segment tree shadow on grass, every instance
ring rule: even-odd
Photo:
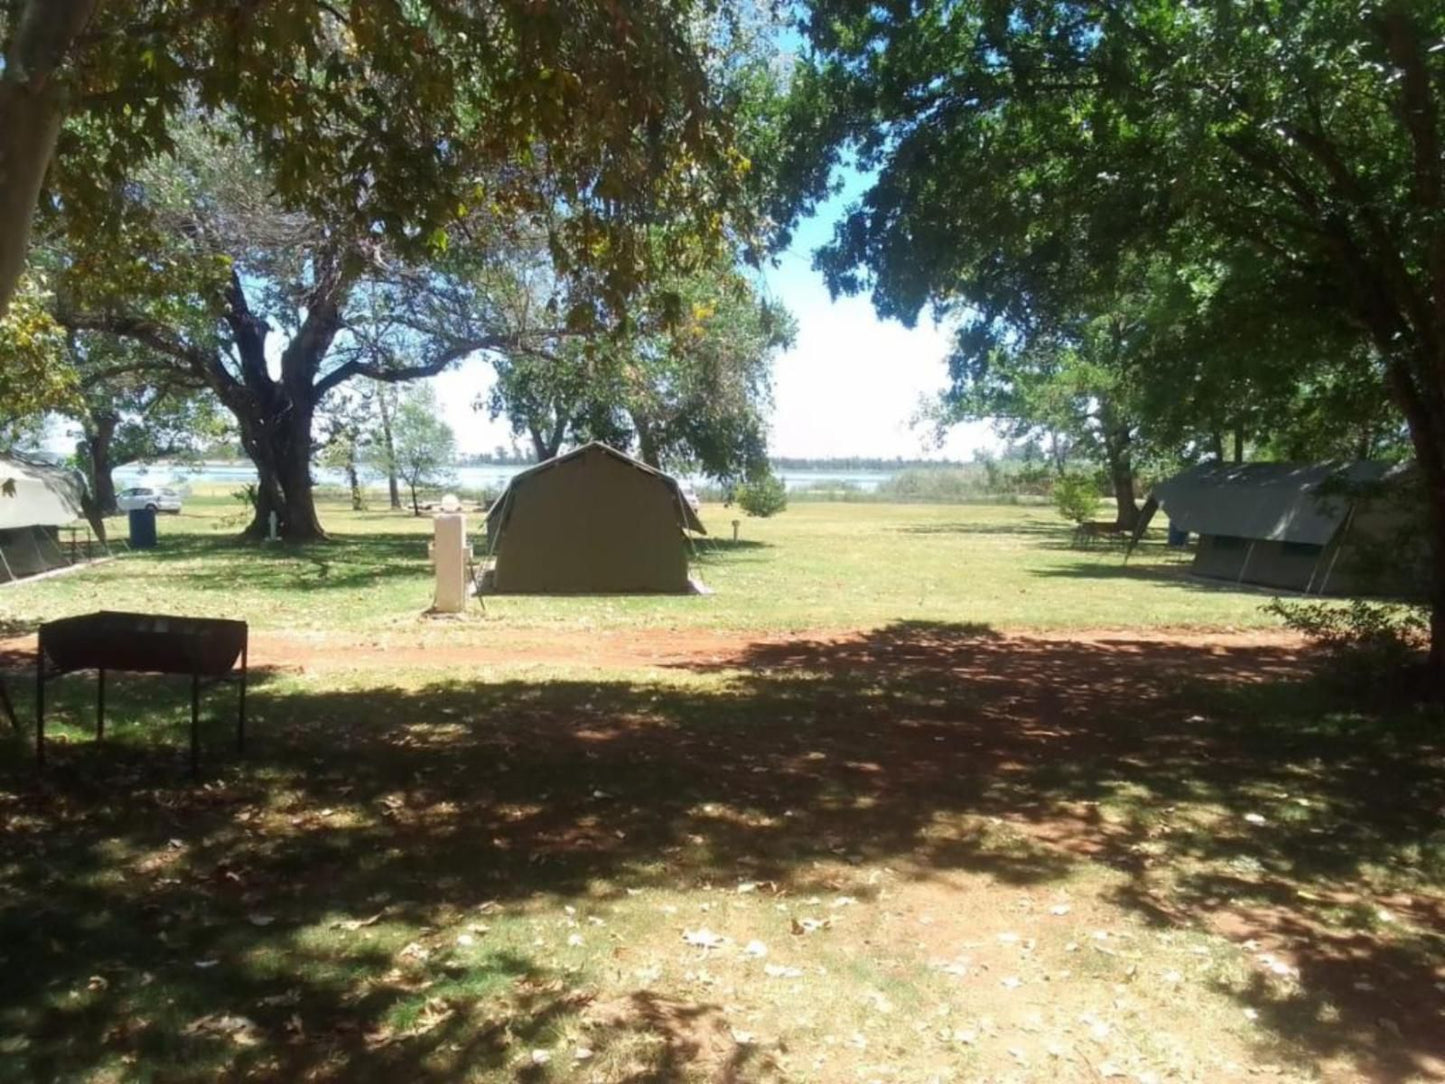
[[[1066,565],[1031,569],[1032,574],[1045,579],[1127,580],[1206,593],[1245,593],[1258,595],[1263,599],[1282,594],[1294,595],[1298,592],[1195,575],[1186,561],[1131,560],[1126,563],[1121,552],[1114,561],[1080,561]]]
[[[526,942],[463,960],[448,929],[480,908],[523,909],[534,900],[605,900],[680,882],[775,881],[797,895],[826,891],[824,863],[881,863],[921,881],[964,870],[1020,886],[1058,881],[1088,858],[1124,872],[1115,902],[1161,924],[1240,923],[1238,933],[1285,946],[1302,971],[1298,990],[1236,990],[1274,1034],[1315,1055],[1349,1055],[1374,1079],[1402,1080],[1445,1046],[1433,1015],[1442,918],[1427,893],[1386,904],[1417,933],[1382,936],[1370,926],[1342,930],[1337,914],[1375,869],[1412,867],[1420,885],[1440,881],[1441,746],[1433,718],[1377,719],[1319,702],[1292,653],[1279,647],[1198,647],[1125,638],[1092,642],[1002,637],[987,626],[903,621],[856,637],[764,643],[706,667],[716,683],[437,681],[416,688],[259,686],[252,695],[253,747],[245,762],[207,762],[213,781],[194,788],[176,770],[176,754],[147,737],[177,720],[141,682],[122,691],[115,716],[146,719],[109,746],[56,743],[51,775],[37,784],[23,751],[0,746],[0,1031],[27,1036],[30,1046],[1,1053],[21,1076],[78,1075],[126,1055],[185,1059],[198,1076],[224,1065],[290,1077],[443,1079],[498,1070],[587,1010],[584,997]],[[644,1041],[657,1055],[633,1079],[675,1080],[707,1007],[634,1004],[594,1019],[594,1046]],[[194,1025],[220,1008],[250,1020],[244,1043]],[[58,693],[57,714],[88,718],[90,689]],[[330,932],[377,914],[375,940]]]
[[[212,538],[190,535],[165,540],[157,549],[129,555],[109,572],[110,581],[153,577],[160,565],[169,583],[198,591],[232,592],[240,581],[248,588],[272,591],[316,591],[349,590],[390,580],[421,577],[428,573],[426,535],[397,532],[362,535],[337,535],[329,543],[268,545],[231,538]]]
[[[910,535],[1014,536],[1031,541],[1048,539],[1066,543],[1071,536],[1072,528],[1065,524],[1037,523],[1032,522],[986,523],[966,521],[913,524],[890,528],[895,533]]]

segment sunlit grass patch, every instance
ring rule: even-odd
[[[782,631],[859,628],[896,620],[987,622],[1004,629],[1272,627],[1277,620],[1263,612],[1264,595],[1190,577],[1171,550],[1151,544],[1124,565],[1120,550],[1078,550],[1069,545],[1070,527],[1049,508],[803,503],[770,520],[743,519],[741,543],[705,538],[695,547],[694,568],[715,593],[708,596],[539,598],[495,596],[464,620],[425,623],[420,616],[430,603],[432,586],[425,548],[431,520],[380,510],[355,513],[334,498],[322,498],[321,513],[333,541],[307,546],[266,546],[235,542],[234,502],[221,494],[201,494],[187,502],[185,514],[162,518],[159,550],[129,554],[83,572],[6,589],[4,617],[13,628],[93,608],[99,597],[110,607],[244,618],[257,628],[303,638],[338,632],[385,641],[471,642],[518,630],[604,632],[627,628]],[[733,513],[705,506],[703,521],[723,524]]]

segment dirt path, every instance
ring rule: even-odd
[[[386,636],[358,637],[348,634],[291,635],[264,631],[252,633],[249,660],[251,667],[311,673],[518,666],[564,666],[616,670],[703,665],[720,667],[758,651],[803,642],[814,645],[841,644],[868,635],[861,630],[838,629],[775,633],[640,628],[615,630],[486,629],[463,640],[449,636]],[[1253,647],[1299,648],[1301,640],[1292,633],[1272,631],[1133,630],[1072,630],[1006,633],[1004,638],[1037,646],[1044,643],[1100,644],[1127,652],[1149,646],[1193,646],[1205,651]],[[35,636],[0,639],[0,667],[23,668],[34,654]]]

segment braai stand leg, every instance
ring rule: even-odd
[[[199,773],[198,759],[199,749],[199,675],[193,673],[191,691],[191,739],[190,743],[191,771],[193,777],[197,777]]]
[[[0,677],[0,710],[9,720],[12,730],[19,732],[20,726],[18,719],[15,714],[13,705],[10,699],[3,677]]]
[[[237,752],[243,754],[245,749],[245,706],[247,675],[247,664],[248,644],[243,643],[241,655],[241,670],[239,682],[238,705]]]
[[[105,685],[105,670],[101,667],[97,672],[97,728],[96,732],[97,740],[103,740],[104,736]]]
[[[45,692],[44,651],[43,644],[37,647],[36,677],[36,756],[38,768],[43,769],[45,764],[44,728]]]

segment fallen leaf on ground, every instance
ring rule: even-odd
[[[803,971],[795,967],[770,964],[764,966],[764,973],[770,977],[777,978],[795,978],[803,976]]]
[[[684,930],[683,939],[687,944],[704,949],[716,948],[725,943],[726,938],[704,927],[697,930]]]
[[[791,930],[793,934],[800,936],[830,927],[831,919],[823,919],[805,918],[801,919],[793,918],[791,922]]]
[[[191,1036],[212,1035],[227,1038],[239,1045],[254,1045],[261,1037],[257,1025],[246,1017],[234,1014],[216,1013],[203,1016],[193,1021],[182,1030],[183,1034]]]
[[[384,909],[367,918],[361,919],[339,920],[333,924],[333,928],[338,928],[353,932],[358,929],[371,926],[379,922],[386,912]]]

